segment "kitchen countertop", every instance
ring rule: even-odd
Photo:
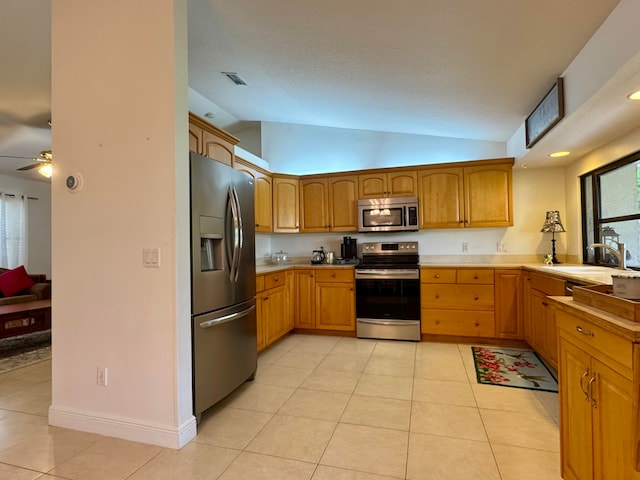
[[[524,268],[579,283],[612,285],[612,280],[611,276],[622,272],[622,270],[608,267],[577,264],[546,265],[531,263],[512,263],[484,262],[470,263],[448,262],[441,263],[432,261],[420,262],[420,267],[465,268]],[[293,261],[282,265],[270,264],[256,265],[256,274],[262,274],[286,270],[292,268],[297,269],[320,268],[331,268],[354,269],[354,264],[312,264],[308,261]]]

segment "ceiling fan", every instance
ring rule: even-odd
[[[51,178],[53,157],[50,149],[45,151],[41,151],[38,157],[26,157],[6,155],[0,155],[0,158],[11,158],[28,159],[34,161],[35,163],[18,168],[15,170],[21,171],[25,171],[30,170],[35,168],[39,168],[38,172],[47,178]]]

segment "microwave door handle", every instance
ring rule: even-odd
[[[406,205],[405,205],[401,208],[403,208],[403,226],[408,226],[408,210]]]

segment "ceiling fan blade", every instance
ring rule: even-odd
[[[42,163],[36,163],[34,164],[33,164],[16,169],[16,170],[20,171],[24,171],[29,170],[42,166]]]
[[[33,157],[14,156],[12,156],[14,155],[0,155],[0,158],[5,158],[20,159],[24,159],[33,160]]]

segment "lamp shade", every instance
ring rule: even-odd
[[[562,232],[566,232],[561,222],[560,218],[559,211],[547,211],[545,221],[542,227],[541,232],[549,233]]]

